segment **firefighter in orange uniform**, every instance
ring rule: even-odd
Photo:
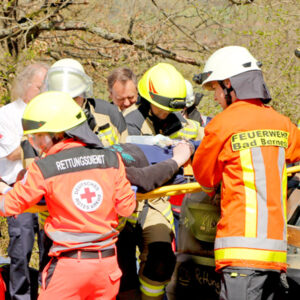
[[[215,244],[215,254],[216,270],[222,272],[221,292],[220,299],[272,299],[280,282],[280,273],[284,274],[287,268],[286,259],[287,244],[286,203],[287,185],[286,164],[300,160],[300,132],[290,120],[267,105],[271,99],[262,75],[261,65],[249,52],[246,48],[237,46],[229,46],[217,50],[207,61],[203,72],[197,78],[205,89],[214,90],[214,99],[222,106],[223,111],[212,119],[205,129],[205,136],[193,159],[193,168],[196,179],[208,193],[212,194],[221,182],[221,217],[218,223]]]
[[[107,149],[96,147],[98,139],[89,129],[85,115],[81,109],[68,94],[61,92],[45,92],[34,98],[26,107],[22,121],[24,134],[31,134],[36,145],[46,153],[46,157],[31,164],[23,180],[15,184],[14,188],[10,190],[4,183],[0,183],[0,193],[5,194],[0,197],[0,215],[5,216],[19,214],[35,204],[45,197],[50,216],[45,221],[45,231],[53,242],[49,255],[53,257],[44,270],[42,288],[39,299],[115,299],[118,292],[121,273],[117,263],[115,244],[118,234],[116,228],[118,224],[118,214],[125,217],[131,215],[136,205],[135,197],[130,184],[126,177],[124,165],[119,155]],[[83,135],[85,142],[79,140]]]

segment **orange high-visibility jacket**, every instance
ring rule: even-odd
[[[212,119],[205,129],[205,136],[195,154],[193,162],[193,168],[196,179],[208,192],[214,190],[221,182],[221,217],[218,224],[215,245],[216,270],[229,266],[246,267],[281,270],[286,270],[287,227],[286,222],[286,201],[287,187],[286,162],[292,162],[300,160],[300,131],[288,118],[280,114],[257,99],[244,101],[237,100],[222,112]]]
[[[14,188],[0,198],[0,215],[5,216],[18,214],[40,201],[44,195],[50,215],[45,221],[45,232],[54,242],[49,255],[57,255],[61,252],[75,248],[90,250],[96,250],[113,245],[116,241],[118,233],[116,229],[118,222],[118,215],[127,217],[132,214],[136,206],[135,196],[130,184],[126,177],[124,164],[118,154],[106,149],[96,149],[85,147],[83,143],[71,139],[57,143],[49,151],[46,157],[31,164],[23,180],[15,184]]]

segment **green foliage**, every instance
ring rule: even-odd
[[[6,90],[4,93],[3,91],[0,99],[0,107],[3,105],[5,105],[9,103],[10,103],[10,97],[8,92]]]
[[[0,230],[1,234],[0,239],[0,255],[2,256],[6,256],[7,254],[7,250],[9,238],[8,236],[7,225],[6,218],[2,217],[0,217]]]
[[[234,1],[218,0],[189,1],[185,0],[156,0],[154,5],[152,1],[133,0],[116,1],[106,0],[102,1],[90,0],[88,5],[70,5],[51,18],[51,23],[57,20],[87,22],[89,27],[98,26],[108,31],[128,38],[129,25],[132,21],[131,37],[133,41],[138,40],[153,46],[153,50],[157,46],[187,58],[192,58],[203,64],[213,51],[223,46],[236,44],[247,47],[254,56],[263,62],[263,69],[268,86],[274,99],[272,105],[281,112],[288,115],[295,121],[300,118],[299,111],[299,62],[294,55],[294,49],[299,45],[299,19],[296,12],[300,5],[298,0],[285,1],[275,0],[256,0],[250,4],[246,1],[235,1],[238,5],[233,5]],[[58,31],[53,28],[47,31],[27,33],[30,41],[25,48],[24,35],[14,39],[21,47],[17,55],[8,48],[0,52],[1,65],[0,70],[0,100],[2,105],[8,101],[10,84],[17,65],[23,65],[36,60],[45,60],[51,63],[62,57],[72,57],[80,59],[93,79],[95,96],[107,99],[106,77],[113,68],[126,65],[131,68],[140,77],[147,68],[160,61],[166,61],[175,65],[187,79],[192,80],[193,74],[201,72],[202,67],[181,63],[158,56],[152,55],[143,48],[136,48],[132,45],[118,44],[106,40],[84,30]],[[199,107],[203,113],[215,114],[219,112],[219,108],[215,106],[210,93],[205,93],[205,97]],[[37,23],[45,16],[45,12],[51,13],[50,8],[41,12],[33,6],[25,9],[26,16],[31,16],[33,22]],[[9,10],[15,1],[5,0],[2,9]],[[195,90],[201,93],[201,87],[195,85]]]
[[[231,1],[223,0],[198,1],[176,0],[156,0],[157,7],[150,1],[137,0],[111,1],[107,0],[103,1],[90,0],[88,6],[72,5],[59,12],[58,21],[62,16],[65,21],[84,21],[90,24],[89,27],[98,26],[108,31],[128,37],[129,24],[133,19],[133,25],[131,34],[133,41],[140,40],[153,45],[153,49],[158,46],[179,55],[196,59],[204,64],[209,55],[215,50],[223,46],[235,44],[245,46],[259,59],[263,62],[263,69],[268,86],[274,98],[273,104],[275,108],[288,115],[295,121],[299,118],[297,97],[299,93],[299,83],[296,66],[300,63],[294,56],[293,52],[299,40],[299,22],[296,10],[299,5],[299,1],[293,0],[288,2],[265,0],[257,0],[250,4],[245,1],[237,1],[238,5],[233,5]],[[175,65],[187,79],[192,80],[193,74],[200,72],[202,68],[151,55],[143,49],[139,49],[125,44],[116,44],[112,41],[107,41],[85,31],[57,31],[53,30],[42,32],[36,37],[30,36],[33,40],[16,57],[10,58],[14,65],[37,60],[46,60],[52,63],[56,59],[73,56],[80,59],[85,66],[87,73],[93,78],[95,96],[107,99],[106,77],[113,68],[126,65],[131,68],[140,77],[147,68],[160,61],[166,61]],[[220,111],[213,101],[211,93],[206,93],[199,107],[204,114],[214,115]],[[9,100],[7,91],[11,78],[7,81],[3,76],[0,80],[4,89],[0,89],[0,98],[3,104]],[[30,14],[37,22],[41,14]],[[201,87],[195,85],[195,90],[201,93]],[[3,67],[3,74],[10,72]],[[10,5],[12,1],[5,1],[6,5]]]

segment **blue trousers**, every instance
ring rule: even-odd
[[[17,216],[17,218],[13,217],[7,217],[9,237],[10,237],[8,249],[8,255],[11,259],[10,270],[9,292],[12,300],[30,300],[32,299],[31,295],[37,295],[38,282],[30,282],[29,264],[34,243],[35,234],[38,234],[38,241],[40,252],[40,259],[43,252],[42,240],[43,230],[39,230],[38,219],[37,214],[24,213]]]

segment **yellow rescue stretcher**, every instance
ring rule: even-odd
[[[191,193],[195,193],[201,191],[202,189],[199,183],[195,182],[191,182],[193,183],[189,183],[173,185],[163,186],[146,193],[137,193],[136,196],[137,200],[142,201],[140,200],[156,198],[163,196],[171,196],[175,195]],[[287,226],[288,238],[288,243],[296,247],[300,247],[300,231],[299,227],[289,225]],[[25,211],[28,212],[35,213],[39,212],[43,212],[47,210],[47,206],[45,205],[42,206],[36,205]],[[287,168],[287,176],[291,176],[295,173],[300,172],[300,164],[299,166],[295,166]]]
[[[295,166],[287,168],[287,176],[291,176],[295,173],[296,173],[300,172],[300,165],[296,165],[298,166]]]
[[[165,196],[171,196],[180,194],[195,193],[201,191],[202,189],[199,183],[195,182],[190,183],[178,184],[163,186],[155,189],[149,192],[145,193],[137,193],[136,198],[138,199],[136,200],[141,200],[155,198]]]
[[[163,186],[151,191],[147,193],[137,193],[137,200],[139,200],[155,198],[163,196],[170,196],[189,193],[195,193],[201,191],[202,189],[199,183],[195,182],[191,183],[189,183],[174,185]],[[295,173],[300,172],[300,164],[299,166],[295,166],[287,168],[287,176],[291,176]]]
[[[198,182],[193,182],[191,183],[178,184],[163,186],[155,189],[149,192],[145,193],[137,193],[136,196],[137,200],[151,199],[154,198],[165,196],[170,196],[182,194],[192,193],[196,193],[202,190],[201,186]],[[44,206],[35,205],[27,210],[25,211],[27,212],[31,212],[33,213],[46,211],[47,209],[46,205]],[[287,168],[287,176],[291,176],[295,173],[300,172],[300,164],[299,166],[295,166]]]

